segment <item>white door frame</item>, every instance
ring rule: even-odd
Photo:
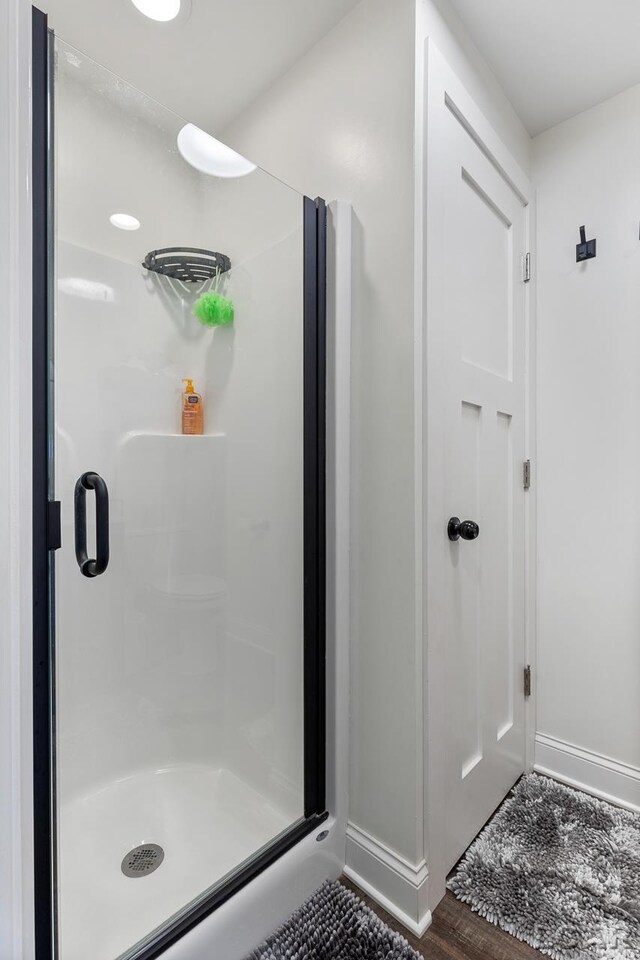
[[[447,374],[441,364],[431,383],[427,379],[427,358],[442,350],[440,331],[429,321],[441,296],[441,271],[436,267],[440,242],[435,212],[440,199],[431,185],[431,173],[439,162],[438,116],[444,103],[525,204],[530,252],[534,235],[534,193],[529,180],[430,39],[426,40],[417,58],[416,120],[415,325],[416,356],[415,367],[415,455],[417,620],[423,659],[424,709],[423,713],[425,857],[429,870],[428,905],[432,911],[445,894],[447,869],[444,856],[445,780],[444,746],[447,718],[445,691],[446,637],[442,628],[443,568],[433,543],[444,534],[445,512],[441,462],[430,458],[429,451],[445,448],[444,419],[438,405],[430,402],[431,395],[442,396],[439,380]],[[535,486],[533,482],[525,503],[525,661],[535,667]],[[533,278],[527,285],[526,323],[527,327],[525,445],[535,471],[535,295]],[[535,728],[535,685],[525,708],[525,769],[533,768]],[[441,511],[432,506],[434,498],[443,502]]]
[[[3,343],[0,355],[0,541],[2,548],[0,563],[0,821],[0,955],[34,960],[33,912],[32,700],[31,557],[31,268],[31,5],[24,0],[0,0],[0,127],[4,141],[0,153],[0,279],[3,291],[2,332]]]

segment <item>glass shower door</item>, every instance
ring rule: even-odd
[[[218,143],[59,40],[55,43],[55,307],[53,322],[55,496],[61,503],[62,545],[55,558],[55,807],[57,842],[57,939],[60,960],[108,960],[138,956],[190,911],[210,909],[223,895],[228,878],[249,873],[304,830],[323,809],[322,338],[318,206],[255,167],[222,150],[226,173],[217,176],[221,147]],[[191,433],[194,408],[203,415],[203,432]]]

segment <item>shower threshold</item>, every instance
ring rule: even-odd
[[[291,825],[295,818],[277,809],[228,769],[178,765],[163,770],[142,772],[116,782],[90,795],[79,797],[61,808],[59,842],[60,870],[60,930],[61,956],[68,960],[114,960]],[[123,857],[142,844],[161,847],[165,855],[159,867],[143,876],[126,876],[122,869]]]

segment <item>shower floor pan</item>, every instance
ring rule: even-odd
[[[114,960],[289,826],[292,819],[266,802],[262,796],[227,770],[193,766],[175,766],[167,769],[145,772],[117,781],[94,793],[74,800],[61,808],[59,841],[60,861],[60,960]],[[124,876],[122,865],[124,856],[141,844],[158,845],[165,855],[158,867],[135,876]]]

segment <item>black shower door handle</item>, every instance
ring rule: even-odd
[[[81,573],[85,576],[91,578],[101,575],[106,571],[109,561],[109,502],[107,484],[97,473],[90,471],[85,473],[76,481],[74,497],[75,532],[75,554]],[[86,517],[86,494],[87,490],[94,490],[96,499],[96,559],[90,559],[87,554]]]

